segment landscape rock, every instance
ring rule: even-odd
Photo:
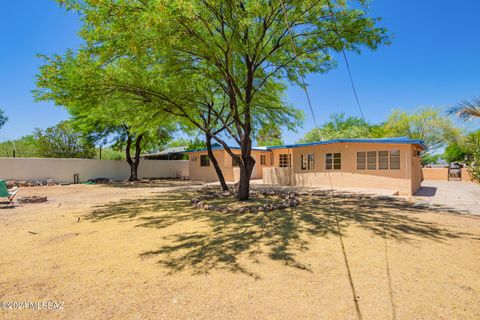
[[[222,190],[220,186],[217,185],[205,186],[198,190],[202,195],[195,197],[190,200],[192,205],[196,208],[224,213],[228,212],[241,214],[246,213],[252,213],[265,212],[288,208],[291,207],[297,207],[300,203],[299,193],[290,191],[286,191],[271,189],[264,190],[251,187],[250,196],[252,198],[257,198],[261,196],[268,198],[278,198],[278,202],[272,199],[271,203],[239,207],[219,206],[211,205],[205,202],[209,200],[223,198],[231,198],[235,196],[238,184],[230,185],[230,190],[226,191]]]
[[[90,179],[87,181],[91,183],[102,184],[109,184],[113,181],[107,178],[101,177],[97,177],[99,178]],[[125,183],[133,183],[130,181],[126,180]]]
[[[48,201],[46,196],[25,196],[27,197],[22,197],[18,198],[18,202],[23,204],[28,203],[40,203]]]

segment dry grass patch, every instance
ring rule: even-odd
[[[104,318],[237,318],[305,318],[354,319],[358,317],[355,307],[355,299],[361,316],[365,319],[470,319],[479,318],[480,272],[478,262],[480,255],[480,219],[414,207],[402,200],[362,196],[338,192],[333,206],[327,193],[303,196],[299,207],[269,212],[239,214],[215,212],[193,208],[190,203],[193,191],[182,189],[170,192],[167,186],[131,189],[106,186],[79,186],[70,188],[46,188],[41,191],[50,194],[50,203],[25,206],[0,214],[0,268],[0,301],[46,299],[65,302],[64,312],[1,311],[10,318]],[[340,245],[337,221],[341,229],[345,252]],[[352,284],[357,297],[353,297]]]

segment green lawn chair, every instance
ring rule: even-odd
[[[11,189],[8,189],[5,180],[0,180],[0,198],[8,198],[8,202],[13,203],[13,199],[19,190],[18,186]]]

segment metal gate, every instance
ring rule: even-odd
[[[451,181],[460,181],[462,180],[461,173],[461,168],[458,166],[450,166],[448,172],[448,180]]]

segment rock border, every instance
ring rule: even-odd
[[[17,202],[22,204],[35,203],[40,203],[47,202],[47,200],[48,200],[46,196],[25,196],[17,199]]]
[[[224,198],[231,198],[235,196],[236,192],[236,185],[228,191],[222,191],[219,187],[215,186],[204,187],[199,190],[203,195],[191,199],[192,205],[196,208],[224,213],[250,213],[265,212],[288,208],[291,207],[297,207],[300,203],[299,193],[291,191],[273,190],[260,190],[255,188],[251,188],[250,197],[254,198],[260,195],[267,198],[274,197],[279,199],[274,202],[266,204],[244,206],[239,208],[231,208],[226,205],[213,205],[204,201],[208,200]]]

